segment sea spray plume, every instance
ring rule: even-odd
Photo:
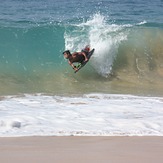
[[[121,26],[113,24],[107,24],[106,20],[104,16],[99,14],[95,14],[87,23],[88,24],[90,24],[89,37],[91,46],[94,47],[95,47],[96,51],[94,57],[92,61],[92,64],[97,73],[103,76],[104,77],[108,77],[111,72],[112,72],[112,68],[115,57],[116,59],[116,55],[118,52],[118,48],[120,44],[122,41],[127,39],[127,35],[123,32],[122,33],[123,26]]]
[[[98,14],[95,14],[87,20],[86,21],[76,25],[71,25],[74,27],[70,30],[66,29],[64,36],[65,42],[65,49],[68,49],[74,51],[78,51],[82,49],[86,44],[88,44],[93,48],[95,48],[95,52],[90,62],[97,73],[104,77],[108,77],[112,70],[113,63],[117,53],[119,45],[122,41],[127,39],[127,34],[126,34],[122,31],[124,26],[117,25],[113,24],[108,24],[106,20],[106,17],[100,14],[100,13],[96,13]]]
[[[84,46],[89,44],[90,46],[90,30],[96,23],[96,25],[99,24],[99,26],[103,22],[105,21],[103,16],[99,17],[98,14],[94,14],[89,20],[83,20],[83,22],[78,24],[72,24],[66,27],[65,34],[64,32],[65,45],[65,49],[70,49],[68,50],[76,51],[81,50]],[[102,18],[104,19],[101,19]]]

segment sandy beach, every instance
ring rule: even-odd
[[[76,163],[74,162],[83,163],[132,163],[163,163],[163,137],[128,137],[124,136],[120,137],[76,137],[70,136],[72,137],[30,137],[0,138],[0,162],[3,163],[49,163]]]

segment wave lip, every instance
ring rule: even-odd
[[[114,60],[115,59],[118,52],[119,44],[120,46],[121,42],[127,39],[127,32],[123,29],[131,27],[133,25],[124,25],[108,24],[106,18],[102,15],[100,13],[96,13],[98,14],[95,14],[91,17],[85,22],[80,23],[82,24],[77,25],[75,29],[70,32],[65,32],[65,48],[73,51],[83,49],[81,48],[85,46],[85,44],[90,44],[92,48],[95,48],[95,52],[91,60],[91,63],[94,68],[98,74],[102,75],[100,76],[108,77],[108,75],[112,72],[112,68]]]

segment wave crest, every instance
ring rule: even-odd
[[[97,13],[85,22],[83,22],[75,27],[71,32],[66,31],[65,34],[65,48],[73,51],[82,49],[86,44],[90,44],[92,48],[95,48],[95,52],[93,56],[90,61],[96,72],[102,76],[107,77],[108,77],[112,70],[113,63],[116,56],[117,55],[119,46],[121,42],[127,39],[127,32],[125,31],[124,30],[126,26],[122,25],[108,24],[105,17],[99,13]]]

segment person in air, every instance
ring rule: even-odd
[[[68,59],[68,62],[75,71],[77,70],[77,67],[72,63],[77,62],[82,64],[83,62],[87,62],[88,60],[87,56],[90,50],[90,47],[88,45],[80,52],[75,52],[71,54],[69,50],[67,50],[63,52],[64,58]]]

